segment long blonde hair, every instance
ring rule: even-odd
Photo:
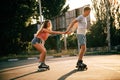
[[[40,28],[37,32],[36,35],[38,35],[38,33],[42,31],[43,28],[49,29],[51,32],[52,28],[52,24],[51,20],[45,20],[43,24],[42,24]],[[50,26],[48,26],[48,21],[50,24]]]
[[[51,30],[52,30],[52,24],[51,20],[48,20],[47,24],[49,21],[50,25],[48,29]]]

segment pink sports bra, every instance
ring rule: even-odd
[[[42,31],[38,34],[37,38],[39,38],[45,41],[46,41],[49,36],[49,33],[45,32],[42,32]]]

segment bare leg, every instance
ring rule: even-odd
[[[45,47],[41,44],[37,44],[39,43],[33,45],[41,54],[40,55],[39,62],[45,62],[46,52],[46,51]]]
[[[85,52],[86,52],[86,45],[81,45],[81,50],[80,48],[79,56],[78,60],[82,60]]]

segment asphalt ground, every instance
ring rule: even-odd
[[[37,67],[38,65],[37,60],[30,60],[31,63],[28,62],[28,64],[17,65],[17,67],[3,68],[0,71],[0,80],[120,80],[120,55],[99,55],[95,56],[84,56],[84,64],[85,62],[88,66],[88,70],[84,71],[77,71],[77,69],[75,68],[77,60],[77,56],[71,57],[52,58],[48,58],[46,62],[50,67],[50,70],[45,71],[43,72],[39,72],[37,71]],[[22,61],[20,62],[15,62],[18,63],[25,63],[28,61]],[[6,65],[8,64],[3,63]],[[2,65],[1,63],[0,65]]]

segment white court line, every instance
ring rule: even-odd
[[[99,67],[110,70],[120,73],[120,71],[118,71],[112,68],[103,66],[97,65],[93,65]]]
[[[20,59],[8,59],[8,61],[18,61]]]

